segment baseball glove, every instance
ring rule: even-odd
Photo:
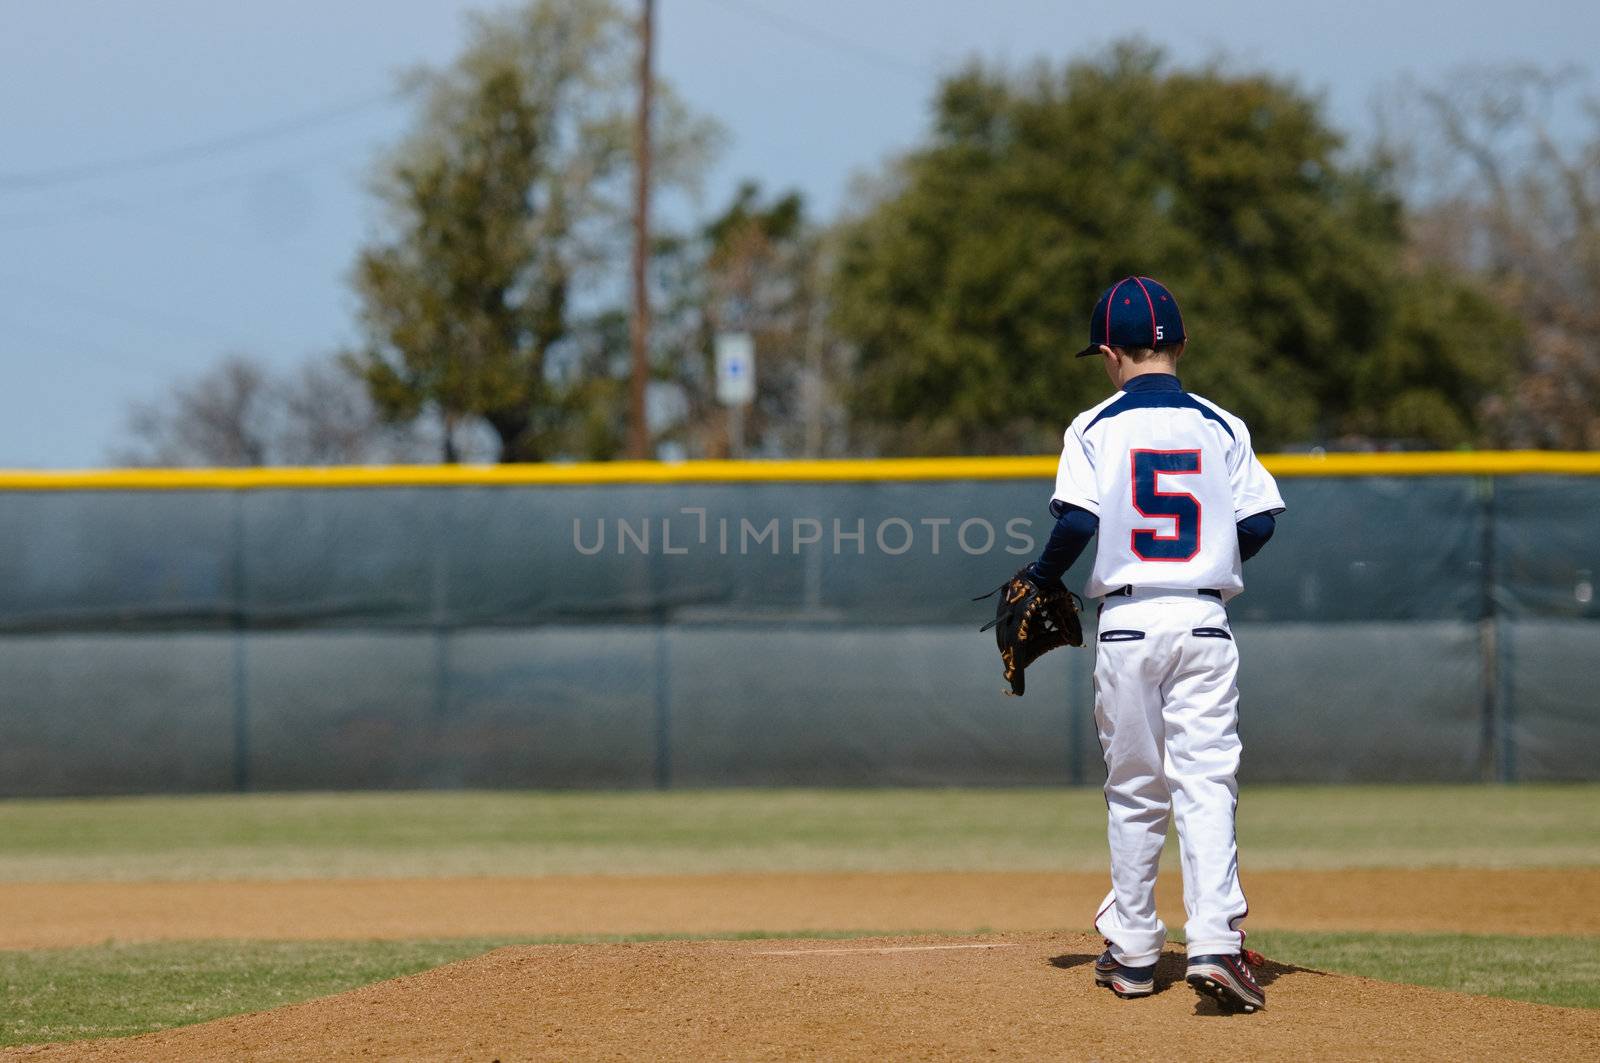
[[[1025,670],[1043,654],[1059,646],[1083,646],[1083,634],[1079,615],[1081,600],[1058,581],[1041,586],[1032,579],[1025,567],[995,590],[972,600],[977,601],[999,594],[995,618],[979,631],[994,629],[1005,677],[1010,686],[1005,694],[1022,697],[1025,691]]]

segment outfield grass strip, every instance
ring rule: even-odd
[[[1039,789],[725,790],[649,792],[428,792],[249,795],[0,801],[0,881],[137,880],[577,874],[698,874],[745,871],[1101,871],[1106,867],[1104,804],[1098,789]],[[1600,785],[1272,787],[1243,785],[1238,834],[1247,869],[1600,866]]]

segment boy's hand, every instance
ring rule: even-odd
[[[1030,563],[1017,574],[1026,579],[1039,589],[1059,592],[1067,590],[1061,578],[1046,576],[1039,571],[1039,562],[1035,561]]]
[[[1007,695],[1023,696],[1025,689],[1025,669],[1044,654],[1058,646],[1083,646],[1083,632],[1078,614],[1081,603],[1060,581],[1042,581],[1024,567],[995,591],[974,600],[1000,594],[994,620],[979,630],[986,631],[993,627],[1002,662],[1004,677],[1010,685]]]

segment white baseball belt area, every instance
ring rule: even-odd
[[[1204,596],[1221,600],[1223,596],[1220,590],[1208,588],[1203,589],[1185,588],[1141,587],[1136,588],[1130,585],[1125,585],[1119,588],[1106,592],[1102,597],[1102,604],[1108,603],[1115,598],[1146,599],[1164,597],[1187,597]]]

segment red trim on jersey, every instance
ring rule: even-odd
[[[1141,560],[1152,563],[1161,562],[1183,563],[1193,559],[1201,551],[1203,504],[1194,495],[1180,491],[1162,491],[1159,486],[1161,475],[1196,475],[1202,471],[1203,453],[1200,449],[1188,448],[1167,450],[1148,448],[1130,449],[1130,492],[1134,509],[1143,517],[1172,520],[1172,534],[1163,534],[1152,528],[1139,528],[1130,530],[1130,551]],[[1159,497],[1184,497],[1195,504],[1195,549],[1185,557],[1147,557],[1139,550],[1137,536],[1141,532],[1147,532],[1154,540],[1171,542],[1180,540],[1182,536],[1179,527],[1180,517],[1173,514],[1149,513],[1140,508],[1138,497],[1138,465],[1137,458],[1138,454],[1193,454],[1195,458],[1195,469],[1181,471],[1152,469],[1153,482],[1152,493]]]

